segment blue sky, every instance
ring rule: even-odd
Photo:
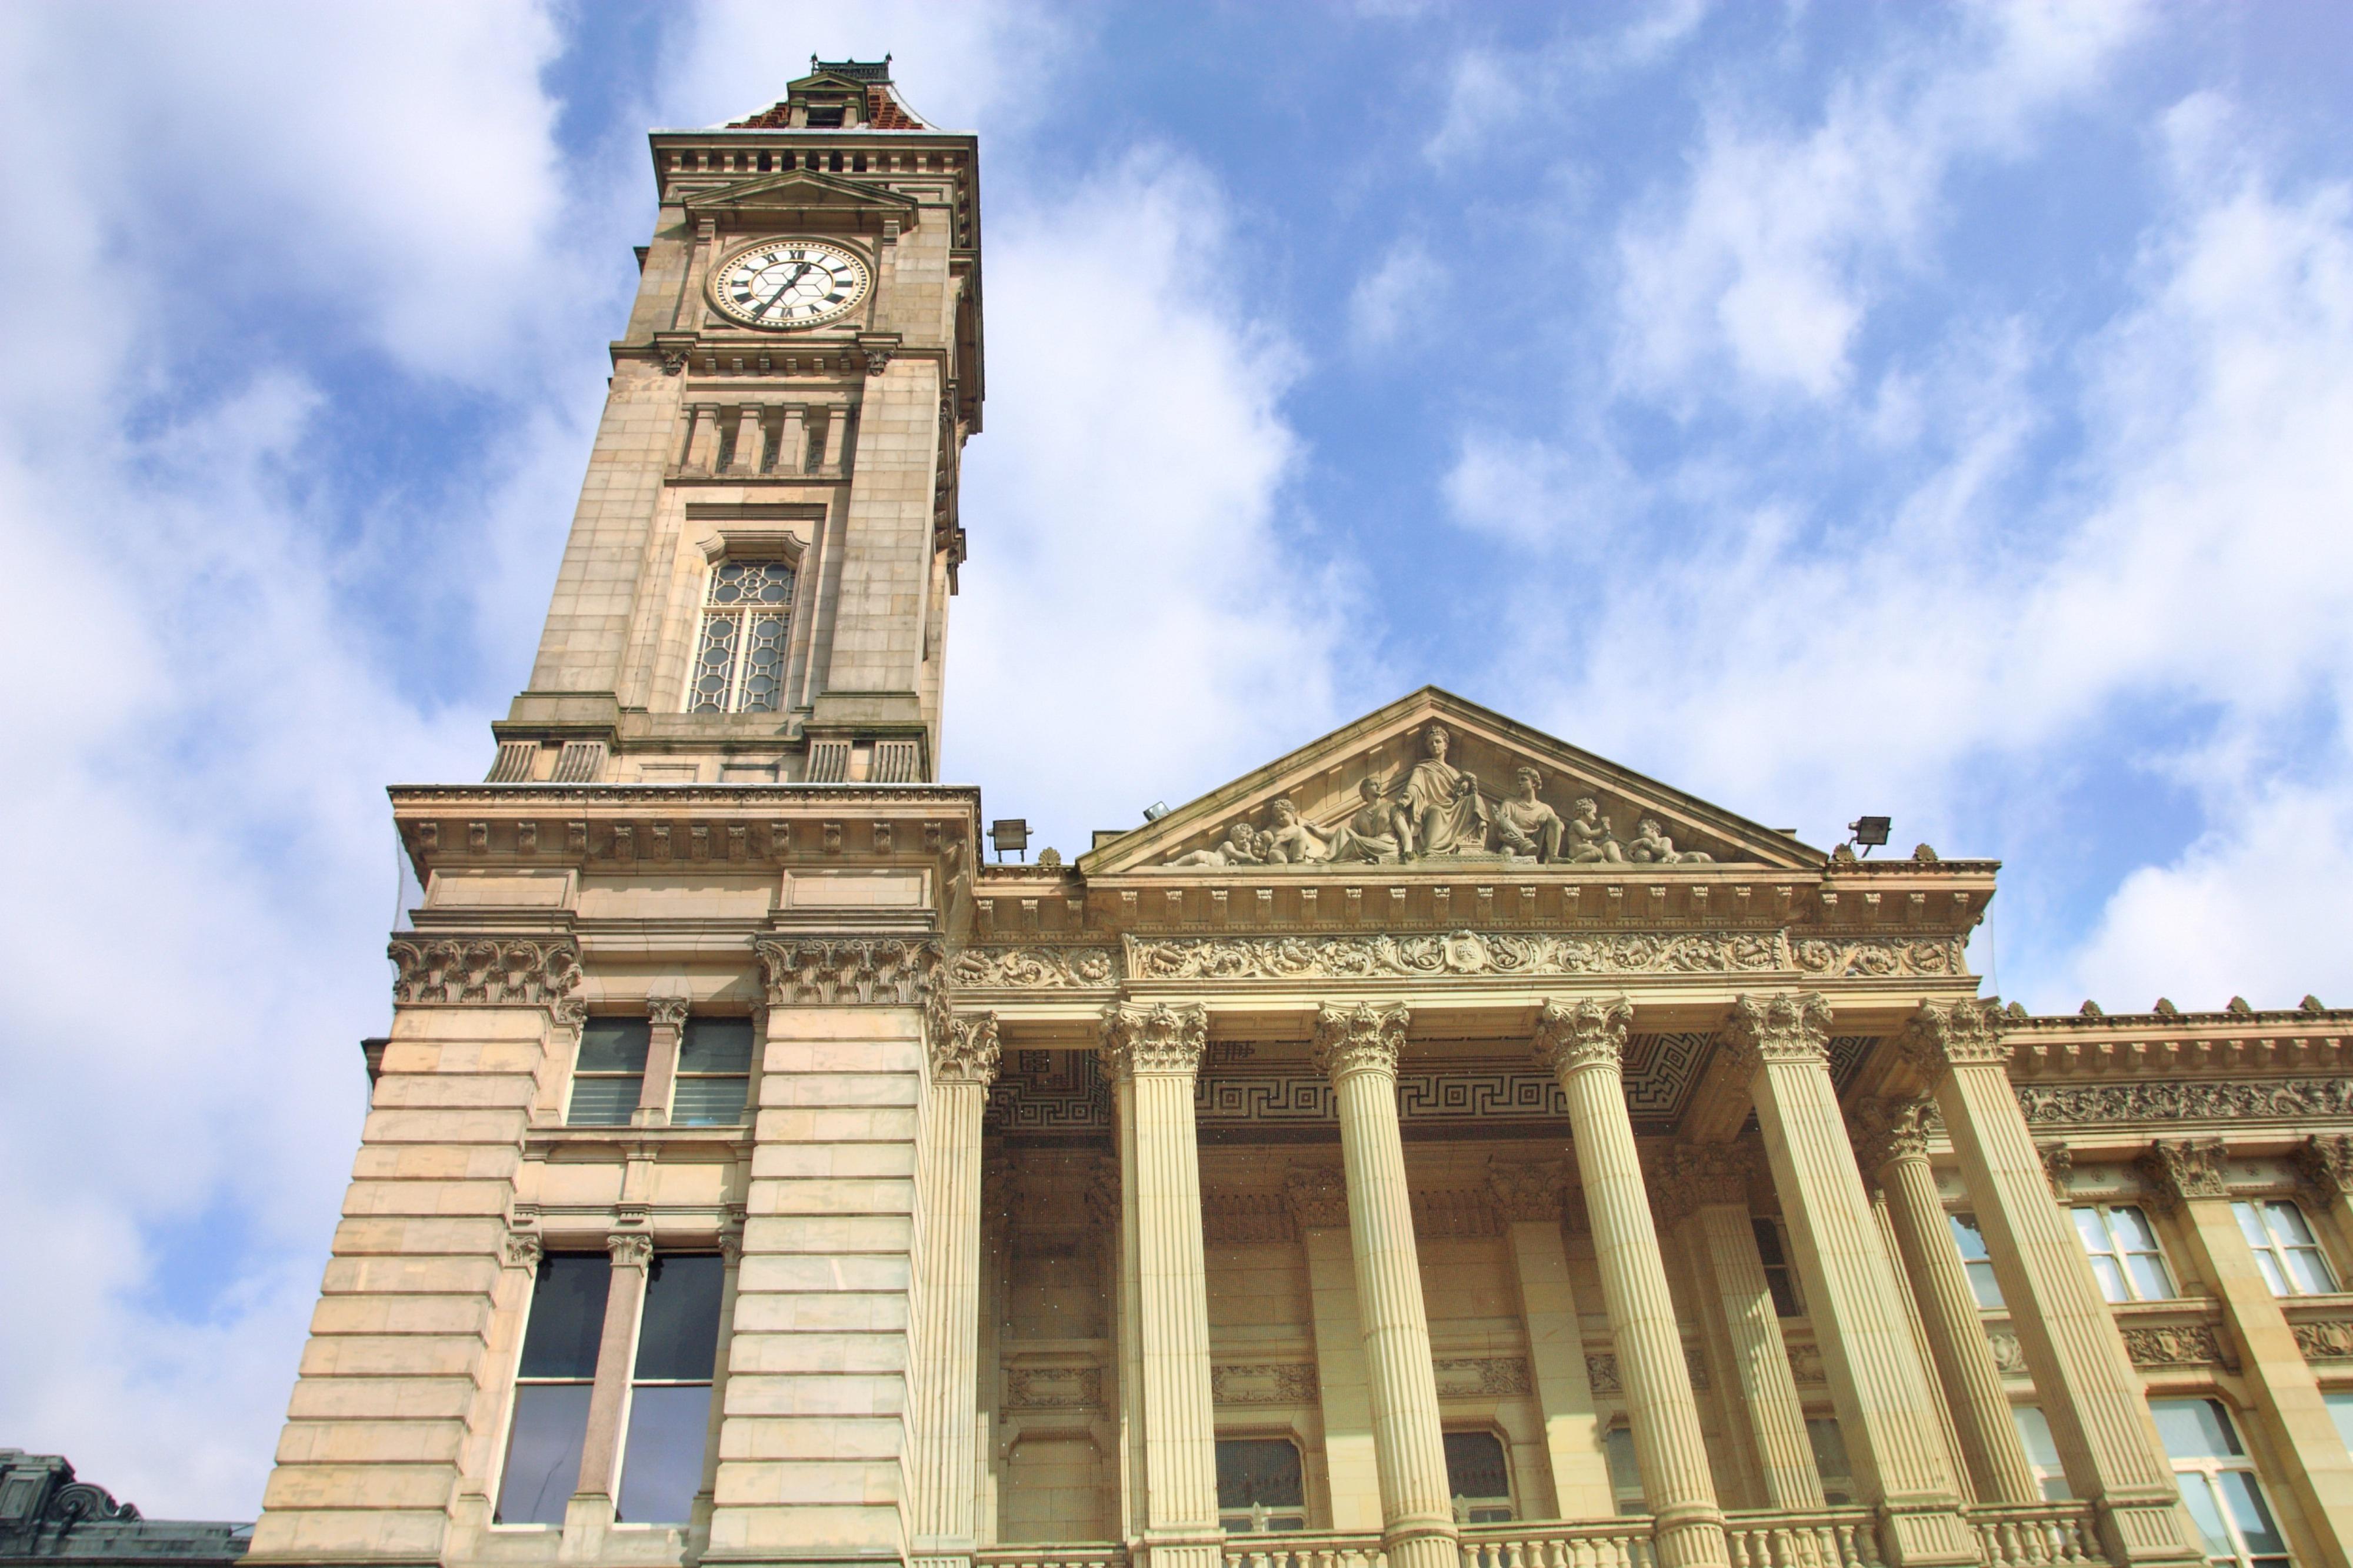
[[[365,1094],[355,1044],[387,1016],[382,941],[400,899],[384,784],[479,778],[536,637],[651,205],[645,130],[727,120],[773,100],[809,56],[894,54],[904,95],[934,121],[981,131],[991,396],[964,488],[972,549],[952,627],[946,771],[1069,852],[1157,798],[1177,803],[1427,681],[1824,845],[1862,811],[1892,815],[1898,840],[2007,862],[1978,964],[2037,1008],[2353,998],[2337,891],[2353,879],[2353,11],[2325,5],[1482,7],[1392,1],[1355,5],[38,6],[0,8],[0,342],[1,632],[9,658],[11,891],[0,912],[0,1188],[36,1194],[0,1282],[0,1340],[44,1350],[0,1370],[0,1442],[62,1452],[153,1514],[250,1516],[284,1405]]]

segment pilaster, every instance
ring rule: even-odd
[[[1564,1172],[1556,1163],[1490,1163],[1489,1189],[1504,1226],[1530,1352],[1531,1369],[1543,1423],[1557,1518],[1604,1518],[1614,1510],[1614,1500],[1602,1446],[1603,1427],[1592,1394],[1579,1318],[1562,1237]]]
[[[1935,1419],[1924,1373],[1906,1331],[1827,1067],[1828,1004],[1819,994],[1805,993],[1739,996],[1732,1008],[1725,1045],[1733,1071],[1747,1079],[1825,1367],[1857,1479],[1882,1512],[1882,1547],[1896,1564],[1976,1562],[1978,1545],[1960,1513],[1957,1488],[1932,1436]]]
[[[923,1280],[914,1352],[923,1411],[916,1433],[914,1550],[918,1563],[942,1567],[969,1562],[975,1544],[975,1413],[978,1401],[982,1120],[1000,1058],[996,1015],[985,1012],[946,1016],[931,1044],[923,1205]]]
[[[1383,1521],[1379,1469],[1376,1455],[1371,1397],[1348,1230],[1345,1173],[1341,1169],[1319,1165],[1294,1168],[1287,1174],[1285,1193],[1307,1258],[1332,1529],[1366,1532],[1381,1530]]]
[[[1899,1042],[1905,1054],[1929,1081],[1969,1189],[1996,1272],[2073,1494],[2092,1501],[2104,1552],[2119,1567],[2197,1562],[2202,1554],[2184,1532],[2176,1489],[2136,1373],[2076,1236],[2058,1207],[2009,1079],[1992,1002],[1925,1003],[1907,1024]]]
[[[1723,1518],[1710,1472],[1701,1425],[1623,1092],[1622,1060],[1632,1005],[1621,997],[1548,1001],[1538,1009],[1535,1042],[1536,1057],[1555,1073],[1564,1091],[1636,1450],[1656,1524],[1658,1558],[1663,1568],[1719,1568],[1728,1561]]]

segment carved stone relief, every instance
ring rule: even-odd
[[[1766,932],[1614,933],[1588,936],[1483,933],[1461,929],[1452,932],[1407,936],[1252,938],[1205,937],[1125,938],[1128,974],[1141,980],[1303,980],[1345,978],[1588,975],[1599,973],[1704,973],[1767,971],[1783,968],[1778,935]]]
[[[2021,1344],[2015,1333],[2004,1329],[1988,1328],[1987,1336],[1989,1349],[1998,1370],[2007,1375],[2025,1375],[2028,1370]]]
[[[2101,1085],[2020,1085],[2014,1089],[2028,1122],[2047,1124],[2161,1121],[2216,1121],[2346,1116],[2353,1113],[2353,1077],[2247,1081],[2198,1081],[2161,1080]]]
[[[1801,938],[1789,943],[1793,966],[1809,976],[1831,979],[1966,975],[1965,937],[1915,940]]]
[[[1103,1405],[1103,1375],[1100,1368],[1089,1366],[1011,1366],[1005,1370],[1005,1408],[1008,1410],[1095,1409]]]
[[[393,990],[396,1005],[460,1004],[495,1005],[556,1005],[579,985],[581,975],[577,948],[569,939],[533,940],[483,936],[435,938],[396,937],[390,942],[386,953],[397,968]]]
[[[930,1002],[943,963],[942,944],[931,939],[763,939],[756,946],[765,971],[769,1005],[920,1005]]]
[[[1213,1363],[1210,1369],[1212,1402],[1219,1405],[1303,1405],[1314,1403],[1320,1395],[1315,1368],[1313,1363]]]
[[[2130,1361],[2137,1366],[2221,1364],[2235,1369],[2235,1358],[2226,1356],[2214,1329],[2205,1324],[2151,1327],[2126,1327],[2122,1332]]]
[[[2353,1358],[2353,1320],[2326,1320],[2293,1323],[2292,1330],[2296,1342],[2306,1360]]]
[[[1440,1358],[1433,1360],[1440,1397],[1525,1394],[1534,1390],[1529,1364],[1525,1359],[1506,1357]]]
[[[1045,990],[1050,989],[1107,989],[1118,982],[1118,952],[1103,948],[1041,947],[968,947],[957,952],[948,965],[950,982],[959,989]]]

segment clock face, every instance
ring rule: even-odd
[[[833,321],[860,306],[871,288],[871,275],[864,260],[844,247],[816,240],[786,239],[762,243],[731,256],[721,265],[711,287],[714,304],[725,314],[747,325],[771,329],[800,328]]]

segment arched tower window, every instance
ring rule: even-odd
[[[794,579],[793,568],[785,562],[770,560],[723,560],[712,569],[702,613],[686,705],[690,712],[775,712],[780,709]]]

